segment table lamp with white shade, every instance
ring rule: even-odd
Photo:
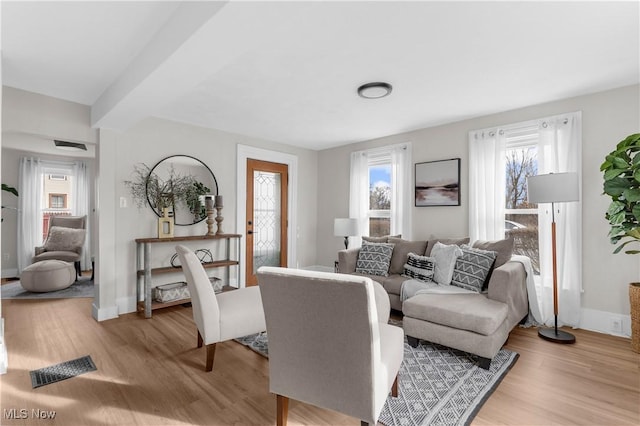
[[[555,203],[562,202],[570,202],[579,200],[579,191],[578,174],[574,172],[568,173],[553,173],[527,177],[527,184],[528,202],[538,204],[547,203],[551,203],[552,217],[552,238],[553,282],[554,311],[555,323],[554,329],[548,328],[539,328],[538,335],[543,339],[558,343],[575,343],[575,335],[558,329],[558,299],[557,276],[556,241]]]
[[[344,237],[345,249],[348,249],[349,236],[358,236],[358,220],[354,218],[334,218],[334,235]]]

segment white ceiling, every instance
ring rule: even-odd
[[[92,106],[93,126],[124,130],[145,117],[154,116],[313,149],[321,149],[632,84],[640,83],[639,2],[620,2],[230,2],[24,2],[2,1],[2,84]],[[356,87],[370,81],[385,81],[394,85],[391,96],[375,101],[357,97]]]

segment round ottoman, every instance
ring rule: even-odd
[[[59,290],[67,288],[75,281],[76,275],[75,269],[73,263],[57,260],[45,260],[28,265],[22,272],[20,278],[20,283],[25,290],[32,292],[46,292]]]

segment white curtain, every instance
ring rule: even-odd
[[[496,129],[469,132],[469,227],[471,241],[480,240],[494,240],[503,239],[505,234],[505,224],[506,149],[504,132]]]
[[[73,187],[74,202],[72,207],[72,214],[76,216],[86,216],[86,236],[85,243],[83,247],[83,256],[81,259],[81,270],[87,270],[91,268],[91,251],[90,234],[91,236],[89,207],[90,203],[90,183],[86,164],[81,161],[73,162],[73,168],[72,172],[74,188]]]
[[[411,143],[407,143],[385,147],[351,153],[350,185],[350,194],[349,217],[358,219],[359,232],[361,236],[369,236],[369,164],[372,157],[378,158],[388,156],[391,166],[391,183],[392,187],[391,212],[390,222],[392,235],[400,234],[406,239],[411,239],[412,232],[411,225],[411,202],[412,198],[411,171]],[[361,244],[361,237],[351,237],[356,247]]]
[[[369,209],[369,194],[368,157],[367,152],[363,151],[351,153],[350,184],[350,194],[349,217],[358,219],[358,228],[360,236],[354,237],[349,237],[357,246],[361,245],[361,236],[369,236],[369,230],[367,213]]]
[[[43,241],[43,226],[40,214],[42,207],[42,198],[43,190],[41,177],[43,172],[43,166],[40,160],[36,158],[25,158],[20,158],[19,171],[19,204],[17,246],[17,251],[18,275],[26,266],[30,265],[34,252],[35,247],[41,245]]]
[[[582,269],[581,265],[582,253],[582,207],[581,202],[554,203],[557,234],[557,243],[558,313],[558,325],[579,326],[582,285]],[[581,113],[577,112],[540,120],[539,127],[538,162],[538,174],[566,172],[578,172],[581,195],[581,169]],[[539,303],[545,325],[554,325],[553,298],[552,255],[551,229],[552,213],[550,204],[541,204],[538,209],[540,262],[541,280],[536,283]]]
[[[405,144],[392,147],[391,152],[392,174],[391,224],[390,235],[402,235],[404,239],[412,240],[411,212],[412,198],[411,171],[411,144]]]

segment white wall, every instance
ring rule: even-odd
[[[100,200],[119,206],[121,197],[125,198],[128,207],[114,209],[115,236],[113,241],[116,267],[112,278],[115,288],[114,301],[101,300],[100,304],[103,309],[113,302],[117,305],[119,314],[135,310],[136,263],[135,238],[157,237],[157,218],[149,208],[137,208],[124,182],[131,179],[134,165],[141,162],[152,168],[160,160],[170,155],[183,154],[198,158],[210,168],[216,177],[220,194],[224,196],[223,225],[224,232],[244,234],[244,227],[236,225],[236,196],[244,196],[245,188],[236,188],[236,152],[238,144],[247,145],[292,154],[298,156],[298,231],[290,233],[297,241],[298,264],[302,266],[315,264],[316,255],[316,227],[317,152],[214,130],[152,118],[143,121],[121,135],[102,130],[98,151],[102,152],[104,143],[115,144],[108,149],[115,150],[115,162],[100,161],[100,179],[112,179],[115,185],[113,199]],[[154,255],[153,266],[168,266],[175,249],[169,244],[155,244],[152,248]],[[175,227],[175,235],[204,235],[207,230],[206,222],[193,225]],[[154,283],[175,281],[178,276],[168,275],[158,276]],[[215,248],[208,243],[192,244],[193,248]],[[108,141],[103,141],[103,134],[108,137]],[[100,285],[110,285],[103,281]]]
[[[92,143],[96,143],[97,132],[90,127],[90,108],[84,105],[8,87],[3,87],[2,131],[4,135],[11,133],[39,136],[50,139],[57,138],[65,140]]]
[[[605,156],[627,135],[640,131],[639,85],[622,88],[501,113],[327,150],[319,152],[318,159],[319,180],[318,204],[325,207],[318,220],[318,263],[332,265],[342,244],[342,238],[332,236],[333,217],[347,217],[348,211],[349,153],[356,150],[408,141],[413,142],[413,163],[461,157],[461,207],[412,207],[413,239],[468,235],[468,131],[519,122],[568,112],[581,110],[583,119],[583,281],[584,293],[582,299],[583,311],[621,315],[629,315],[628,283],[640,279],[640,257],[612,254],[613,247],[607,240],[608,225],[604,217],[609,202],[602,194],[602,176],[599,167]]]

